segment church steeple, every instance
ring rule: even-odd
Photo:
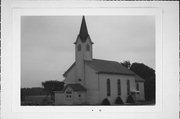
[[[83,60],[92,60],[92,46],[93,42],[92,42],[90,37],[88,33],[87,27],[84,15],[82,18],[82,20],[79,33],[75,43],[74,42],[75,46],[76,60],[76,61]]]
[[[89,36],[86,24],[85,17],[83,16],[81,24],[80,32],[79,33],[79,37],[80,37],[82,42],[85,42],[88,36]]]
[[[75,63],[76,67],[76,78],[77,82],[82,84],[83,86],[85,83],[85,60],[91,61],[92,60],[92,56],[93,46],[92,47],[93,42],[92,42],[88,33],[87,27],[84,15],[82,18],[82,20],[79,33],[75,43],[74,42],[75,46],[75,57],[76,65]]]
[[[90,38],[87,27],[85,17],[83,16],[82,18],[80,30],[77,38],[75,42],[74,43],[74,44],[78,44],[77,43],[79,39],[82,43],[84,43],[88,40],[86,39],[89,39],[91,44],[93,44],[93,43]]]

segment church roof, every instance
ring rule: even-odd
[[[65,72],[63,75],[65,78],[66,76],[66,75],[75,65],[75,61]]]
[[[135,75],[135,73],[125,67],[119,63],[115,61],[111,61],[98,59],[92,59],[91,61],[89,60],[85,60],[85,63],[92,67],[93,69],[97,71],[97,73],[101,73],[112,74],[118,74],[131,75]],[[75,66],[75,61],[63,75],[64,76],[66,76],[69,71]]]
[[[91,61],[87,60],[85,60],[85,63],[91,67],[100,74],[114,74],[129,75],[133,75],[135,76],[135,80],[138,82],[144,82],[145,80],[139,76],[129,69],[128,69],[119,63],[115,61],[111,61],[98,59],[92,59]],[[66,76],[69,71],[75,66],[75,61],[63,75],[64,76]]]
[[[73,91],[86,91],[86,88],[80,84],[78,83],[74,83],[76,84],[67,84],[65,88],[66,90],[67,87],[71,87]]]
[[[131,75],[135,75],[135,73],[125,67],[119,63],[115,61],[111,61],[96,59],[92,59],[92,61],[84,61],[95,70],[97,71],[97,73],[112,74],[116,74]]]

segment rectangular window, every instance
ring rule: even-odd
[[[120,79],[118,79],[117,86],[118,92],[118,96],[122,95],[121,94],[121,83]]]

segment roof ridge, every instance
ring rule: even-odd
[[[93,60],[97,60],[110,62],[114,62],[119,63],[118,61],[110,60],[99,59],[93,58]]]

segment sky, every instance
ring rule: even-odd
[[[21,87],[42,87],[41,82],[49,80],[56,80],[60,81],[64,80],[63,74],[70,66],[75,60],[75,45],[73,44],[78,36],[82,19],[82,16],[22,16],[21,19]],[[85,16],[87,28],[92,41],[94,42],[93,47],[93,58],[99,59],[110,60],[120,62],[127,60],[133,63],[135,62],[142,63],[154,69],[155,69],[155,16]]]

